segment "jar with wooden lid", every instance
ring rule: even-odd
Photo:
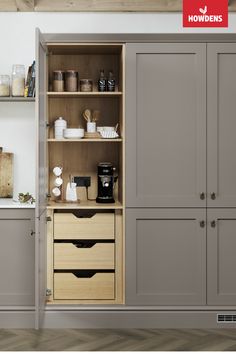
[[[8,75],[0,75],[0,95],[1,97],[5,97],[10,96],[10,76]]]
[[[58,71],[53,71],[53,91],[56,92],[63,92],[64,90],[65,76],[65,72],[60,70],[56,70]]]
[[[67,70],[65,73],[65,91],[70,92],[76,92],[78,89],[78,72],[74,70]]]
[[[17,96],[21,97],[24,96],[25,84],[25,66],[23,65],[13,65],[12,72],[12,96]]]

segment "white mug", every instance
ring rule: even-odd
[[[62,167],[59,167],[57,166],[53,168],[53,172],[55,176],[59,177],[62,173]]]
[[[61,192],[59,188],[57,187],[56,187],[52,189],[52,192],[55,197],[59,197],[61,194]]]
[[[63,181],[61,177],[57,177],[54,182],[54,184],[56,187],[60,187],[62,185]]]

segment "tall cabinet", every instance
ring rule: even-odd
[[[235,94],[236,90],[236,48],[235,44],[199,43],[168,43],[151,44],[128,44],[126,61],[127,93],[126,109],[127,119],[127,161],[126,180],[127,184],[126,255],[127,259],[126,298],[128,304],[171,305],[236,305],[236,298],[234,276],[236,269],[233,249],[235,240],[234,224],[236,215],[236,162],[235,158],[236,150],[235,138],[236,122],[235,116],[236,108]]]
[[[38,152],[36,230],[36,327],[43,326],[44,316],[49,324],[65,323],[68,327],[84,320],[85,326],[99,322],[98,326],[162,326],[158,311],[165,308],[169,311],[167,318],[163,312],[165,325],[179,311],[183,311],[178,323],[186,324],[186,308],[195,311],[188,323],[193,323],[194,313],[207,320],[212,316],[210,326],[217,324],[213,309],[236,308],[236,288],[234,279],[236,270],[235,254],[236,196],[236,145],[235,141],[236,117],[236,45],[222,35],[222,43],[217,43],[219,36],[177,35],[116,35],[42,34],[37,30],[37,82]],[[67,139],[56,140],[54,134],[54,122],[60,115],[67,119],[69,127],[86,126],[81,113],[87,108],[101,111],[100,126],[119,126],[119,139]],[[85,188],[77,187],[80,203],[68,203],[56,200],[52,195],[54,180],[53,169],[56,165],[63,167],[63,196],[70,176],[91,176],[91,185],[88,198]],[[91,78],[95,85],[92,92],[52,92],[52,80],[53,70],[77,70],[82,78]],[[98,204],[95,200],[97,193],[97,163],[109,161],[117,168],[118,180],[114,190],[115,204]],[[101,69],[114,71],[117,82],[115,92],[98,92],[96,85]],[[236,38],[230,37],[232,42],[236,42]]]

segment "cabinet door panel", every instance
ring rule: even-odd
[[[207,201],[200,199],[200,194],[206,191],[206,44],[127,44],[126,89],[127,94],[126,101],[126,154],[127,158],[126,171],[126,180],[127,186],[126,190],[128,207],[172,207],[205,206]]]
[[[235,279],[236,269],[236,258],[235,254],[236,246],[236,210],[232,209],[217,209],[217,210],[208,210],[208,218],[209,224],[207,238],[207,264],[208,274],[207,303],[210,305],[236,305],[236,283]],[[216,223],[212,225],[212,221]]]
[[[208,175],[207,186],[209,198],[208,199],[208,206],[213,207],[236,207],[236,145],[235,141],[236,123],[235,115],[236,109],[236,44],[230,43],[226,44],[208,44],[208,60],[207,64],[208,80],[208,134],[208,144],[207,148],[208,154]],[[210,194],[215,192],[216,198],[212,200]]]
[[[46,196],[47,192],[47,157],[46,150],[47,146],[46,131],[46,89],[47,85],[46,64],[47,59],[44,39],[40,31],[36,28],[36,95],[37,139],[37,165],[36,178],[37,176],[36,185],[36,210],[35,229],[36,227],[35,244],[36,263],[35,270],[35,305],[36,309],[35,324],[36,328],[40,327],[43,321],[44,310],[46,294],[46,240],[46,210],[47,200]]]
[[[127,226],[126,235],[126,284],[127,304],[148,305],[200,305],[206,304],[206,227],[200,227],[200,221],[205,220],[207,213],[203,210],[171,209],[167,210],[139,209],[128,209],[126,213],[126,222]]]
[[[0,224],[1,236],[0,259],[0,306],[34,306],[34,267],[35,263],[34,258],[34,239],[31,235],[31,232],[34,228],[34,212],[32,211],[0,210]]]

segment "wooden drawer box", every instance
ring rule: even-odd
[[[71,213],[54,213],[54,239],[114,239],[114,213],[97,213],[90,217],[78,217]]]
[[[90,277],[83,278],[78,275],[82,272],[72,272],[62,273],[54,272],[54,299],[57,300],[93,300],[114,299],[115,295],[114,287],[114,283],[115,273],[96,273]]]
[[[114,269],[114,243],[108,243],[85,241],[86,242],[76,241],[72,243],[59,242],[61,243],[54,243],[54,269]],[[86,246],[86,248],[83,247]]]

